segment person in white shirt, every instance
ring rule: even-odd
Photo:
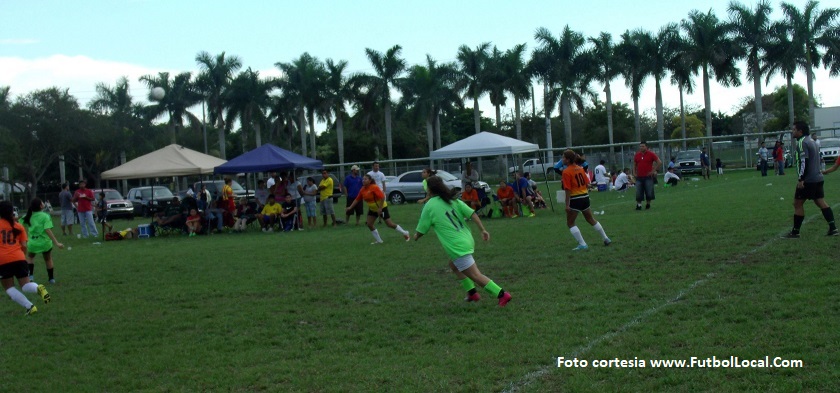
[[[266,182],[266,185],[267,189],[272,190],[269,192],[273,192],[272,188],[279,179],[278,176],[277,172],[272,171],[269,178]]]
[[[605,162],[604,160],[601,160],[599,164],[596,167],[594,171],[595,181],[597,183],[597,187],[599,192],[606,191],[608,190],[609,174],[604,166]]]
[[[380,166],[378,162],[374,160],[372,171],[367,173],[375,182],[377,186],[381,189],[381,191],[387,195],[385,185],[385,177],[384,173],[380,171]]]
[[[674,169],[669,167],[668,172],[665,173],[664,177],[665,187],[672,186],[677,186],[679,182],[681,179],[674,173]]]
[[[621,192],[621,197],[625,196],[624,195],[624,191],[626,191],[630,184],[629,173],[630,172],[629,168],[624,168],[622,172],[618,175],[614,183],[615,190]]]
[[[462,189],[465,189],[466,184],[469,183],[473,184],[479,180],[479,174],[477,170],[473,169],[470,161],[467,161],[464,169],[461,174]]]

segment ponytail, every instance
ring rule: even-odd
[[[36,212],[41,211],[41,206],[43,202],[39,198],[35,197],[31,202],[27,211],[27,213],[23,219],[23,221],[27,226],[31,225],[31,218],[33,213]]]
[[[15,226],[14,213],[14,208],[10,201],[0,201],[0,219],[6,220],[9,224],[12,229],[12,234],[16,237],[22,232]]]

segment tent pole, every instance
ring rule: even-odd
[[[548,182],[548,178],[547,174],[544,178],[545,185],[547,190],[547,193],[549,198],[549,202],[551,206],[552,212],[556,212],[555,211],[553,203],[553,199],[551,196],[551,192],[550,187]],[[543,162],[546,163],[549,161],[546,161],[547,153],[546,154],[546,157],[544,157]]]

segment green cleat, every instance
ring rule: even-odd
[[[38,310],[36,306],[33,305],[27,310],[25,315],[28,316],[34,314],[38,312]]]

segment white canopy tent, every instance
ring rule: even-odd
[[[431,153],[430,158],[435,160],[442,159],[456,159],[474,157],[521,154],[539,150],[539,145],[485,131],[481,132],[436,150]]]
[[[451,159],[460,159],[473,157],[494,156],[503,156],[520,154],[538,151],[539,145],[485,131],[479,133],[458,141],[436,150],[430,154],[430,158],[434,160]],[[546,187],[548,191],[548,184],[546,179]],[[553,211],[553,202],[551,202],[551,207]]]
[[[214,168],[228,162],[222,159],[195,151],[176,144],[172,144],[165,147],[134,159],[119,166],[102,173],[102,179],[106,180],[119,179],[132,179],[158,177],[169,177],[208,174],[213,174]]]

